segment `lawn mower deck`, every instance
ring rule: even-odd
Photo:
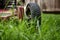
[[[23,13],[24,13],[24,7],[20,5],[19,5],[19,8],[18,5],[16,5],[16,3],[17,1],[16,0],[9,1],[9,2],[7,1],[5,2],[5,0],[4,1],[3,0],[0,0],[0,18],[4,18],[4,19],[12,16],[12,15],[17,15],[19,18],[23,18]],[[15,6],[13,7],[13,5]],[[1,3],[2,2],[2,3]],[[7,3],[6,2],[7,2]],[[4,4],[4,5],[3,5]],[[4,6],[4,7],[3,7]]]
[[[12,16],[12,12],[14,12],[12,10],[0,9],[0,18],[4,18],[2,19],[7,18],[11,16]]]

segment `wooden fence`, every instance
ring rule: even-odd
[[[36,3],[38,4],[43,11],[60,11],[60,3],[59,5],[60,1],[60,0],[25,0],[25,3],[26,5],[31,2]]]

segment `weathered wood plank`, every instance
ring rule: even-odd
[[[26,4],[31,3],[29,2],[34,2],[38,4],[43,11],[47,11],[45,10],[50,11],[60,11],[60,0],[25,0]]]

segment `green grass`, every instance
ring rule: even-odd
[[[26,19],[20,20],[16,17],[12,17],[8,20],[5,21],[1,20],[0,21],[0,40],[60,40],[60,13],[59,15],[51,14],[42,14],[42,19],[40,29],[39,27],[37,31],[36,27],[35,22],[31,20],[30,22],[30,26],[29,23]]]
[[[16,17],[12,17],[8,20],[4,20],[6,21],[2,20],[0,22],[0,40],[38,40],[39,38],[39,34],[40,36],[39,31],[38,33],[34,22],[35,21],[30,21],[30,25],[27,24],[29,24],[27,20],[23,19],[24,20],[20,20]]]
[[[41,40],[60,40],[60,14],[42,14],[42,21],[41,34]]]

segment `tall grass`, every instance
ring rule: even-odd
[[[42,21],[41,34],[41,40],[60,40],[60,14],[42,14]]]
[[[40,35],[36,28],[35,23],[34,25],[34,21],[30,21],[30,25],[27,20],[23,19],[24,20],[20,20],[16,17],[11,17],[10,19],[3,21],[1,19],[0,26],[0,40],[39,40],[39,35]]]
[[[50,14],[42,14],[42,20],[41,18],[42,22],[41,20],[41,25],[38,29],[37,31],[36,26],[36,25],[34,21],[32,20],[31,20],[29,25],[29,23],[26,19],[20,20],[16,17],[11,17],[10,19],[3,21],[2,19],[0,22],[0,40],[60,40],[60,15]]]

